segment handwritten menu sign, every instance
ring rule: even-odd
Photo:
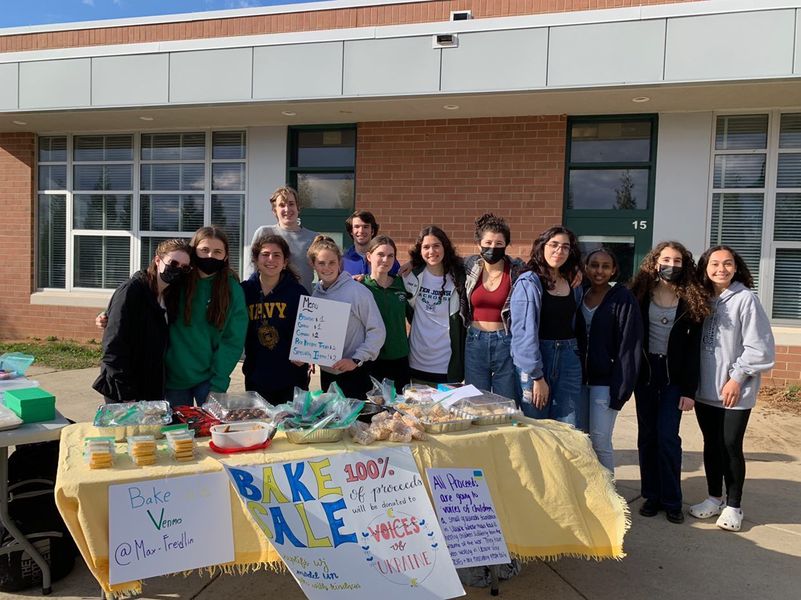
[[[341,359],[350,312],[350,304],[307,296],[301,296],[292,341],[289,359],[309,363],[317,364],[329,367]]]
[[[308,598],[315,600],[332,598],[373,600],[440,599],[464,595],[419,472],[408,446],[371,452],[351,452],[304,460],[244,467],[225,466],[233,484],[248,512],[278,552]]]
[[[111,485],[108,490],[109,512],[109,581],[114,584],[214,565],[234,561],[234,554],[230,496],[224,472],[205,474]]]
[[[454,564],[457,568],[486,565],[505,564],[510,562],[507,546],[500,527],[483,471],[479,469],[441,469],[431,468],[426,470],[431,492],[442,529]]]

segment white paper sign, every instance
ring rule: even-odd
[[[403,446],[368,452],[349,452],[305,460],[244,467],[226,467],[234,487],[247,510],[281,557],[309,599],[376,600],[437,600],[464,595],[421,477],[409,448]]]
[[[320,365],[330,367],[342,358],[347,327],[350,316],[350,305],[346,303],[307,296],[301,296],[292,341],[289,358],[291,360]]]
[[[448,408],[459,400],[483,395],[483,392],[471,384],[461,386],[433,394],[431,399],[435,402],[439,402],[444,408]]]
[[[230,562],[234,560],[234,551],[229,488],[225,472],[205,474],[111,485],[108,490],[109,512],[109,582],[114,584]]]
[[[507,545],[500,527],[484,473],[481,469],[446,469],[428,468],[426,472],[439,521],[454,564],[457,568],[486,565],[505,564],[510,562]]]

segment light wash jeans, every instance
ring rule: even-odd
[[[511,335],[502,330],[492,332],[482,331],[470,326],[467,333],[465,349],[465,383],[473,385],[482,390],[489,391],[504,397],[518,401],[519,396],[519,385],[511,355]]]
[[[531,403],[521,402],[521,407],[525,416],[537,419],[553,419],[586,430],[587,410],[582,406],[581,389],[582,370],[577,343],[575,339],[567,340],[540,340],[540,349],[542,356],[544,377],[549,386],[549,401],[542,409],[538,409]],[[529,379],[528,386],[533,385]]]
[[[619,411],[609,408],[610,400],[610,386],[592,386],[582,385],[583,403],[587,405],[589,410],[589,432],[593,448],[600,463],[614,474],[614,459],[612,441],[613,430]]]
[[[172,409],[178,406],[193,406],[196,401],[197,406],[201,406],[205,402],[210,391],[210,381],[205,381],[189,389],[173,390],[169,389],[165,391],[165,398],[169,403]]]

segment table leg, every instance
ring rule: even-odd
[[[489,567],[491,578],[491,585],[490,592],[491,596],[499,596],[499,565],[493,565]]]
[[[40,568],[42,575],[42,591],[43,595],[49,595],[51,592],[51,575],[49,565],[33,545],[22,533],[16,526],[9,515],[8,508],[9,503],[8,490],[8,447],[0,447],[0,521],[16,542],[18,542]]]

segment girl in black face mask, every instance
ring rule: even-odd
[[[519,400],[519,387],[510,352],[511,337],[509,304],[512,286],[518,275],[526,267],[520,259],[512,259],[505,254],[510,241],[510,229],[505,220],[488,212],[475,221],[475,237],[480,254],[468,257],[465,261],[466,276],[465,293],[461,299],[463,318],[468,327],[465,349],[465,382],[508,398]]]
[[[170,329],[170,343],[167,353],[166,399],[174,406],[202,404],[210,392],[226,392],[230,382],[230,375],[242,354],[248,322],[244,295],[236,274],[229,266],[229,246],[227,237],[221,229],[212,226],[199,229],[190,241],[194,269],[180,296],[179,317]]]
[[[644,356],[635,392],[638,426],[638,446],[641,477],[641,492],[645,501],[638,511],[645,517],[655,516],[659,510],[665,510],[667,519],[675,524],[683,522],[681,483],[681,465],[682,453],[679,429],[682,411],[692,410],[699,377],[701,324],[709,313],[708,294],[696,279],[696,267],[691,254],[677,241],[659,243],[644,259],[632,283],[632,291],[639,303],[644,327],[643,344]]]
[[[192,250],[186,240],[170,239],[160,243],[153,260],[147,268],[136,273],[115,291],[108,306],[103,339],[103,355],[100,374],[92,387],[104,396],[106,402],[121,402],[164,399],[165,373],[164,360],[168,339],[168,325],[177,317],[177,299],[181,281],[191,271],[190,254]]]

